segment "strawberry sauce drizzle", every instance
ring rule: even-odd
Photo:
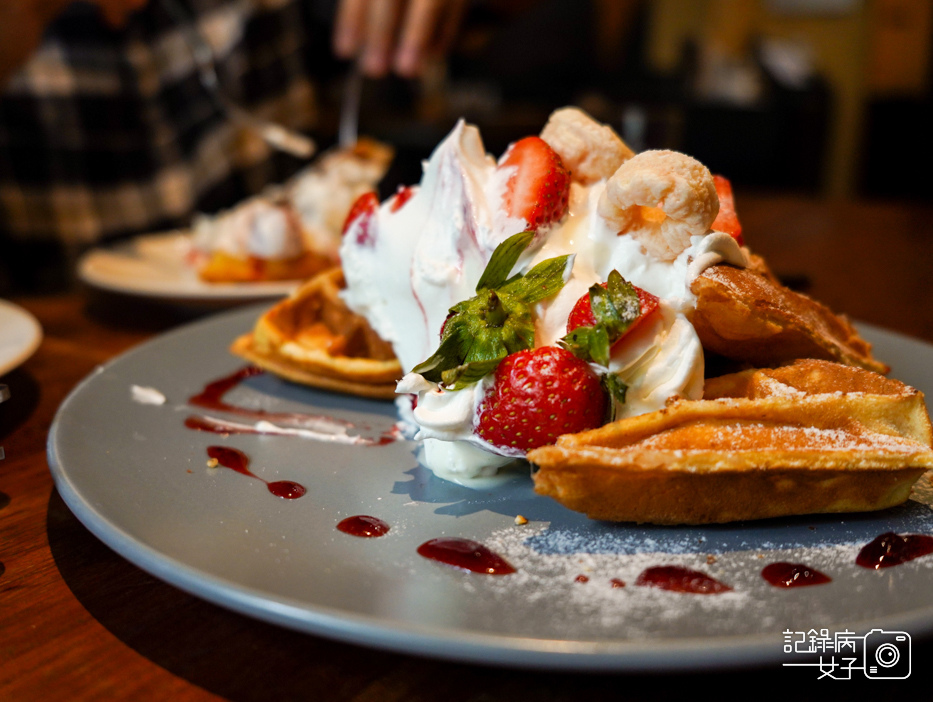
[[[347,431],[358,427],[353,423],[328,416],[288,412],[275,412],[259,409],[250,409],[231,404],[224,400],[225,394],[247,379],[263,373],[262,368],[247,366],[229,375],[207,384],[201,392],[189,398],[188,403],[206,409],[231,414],[254,421],[268,422],[271,426],[263,428],[201,415],[191,415],[183,422],[188,429],[220,434],[274,434],[369,446],[380,446],[390,444],[403,438],[397,425],[373,438],[349,435]]]
[[[285,480],[277,481],[267,481],[249,470],[249,457],[243,452],[234,448],[222,446],[208,446],[207,451],[208,457],[217,461],[217,465],[230,469],[247,476],[261,481],[265,483],[270,493],[284,499],[297,499],[306,494],[306,488],[297,482]]]

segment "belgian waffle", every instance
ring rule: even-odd
[[[349,310],[339,295],[345,285],[341,268],[333,268],[309,280],[289,297],[273,307],[260,317],[251,332],[236,339],[231,348],[232,352],[268,371],[292,381],[320,388],[375,398],[394,398],[396,382],[402,375],[400,366],[389,345],[378,336],[364,319]]]
[[[782,368],[743,372],[707,383],[707,398],[698,401],[676,400],[663,410],[615,422],[588,432],[560,437],[555,445],[530,451],[527,458],[536,466],[534,490],[594,519],[672,524],[716,523],[810,513],[867,511],[886,508],[906,501],[913,483],[933,464],[933,432],[921,392],[866,370],[818,360],[804,360]]]

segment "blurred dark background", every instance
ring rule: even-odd
[[[741,194],[748,192],[798,193],[817,198],[877,198],[933,202],[929,164],[933,155],[933,79],[933,3],[928,0],[473,0],[453,53],[416,82],[394,78],[365,81],[360,131],[395,145],[398,157],[382,188],[384,196],[420,178],[421,163],[460,116],[480,126],[488,151],[498,156],[514,139],[539,132],[552,109],[574,103],[615,128],[634,149],[669,148],[689,153],[732,181],[741,213]],[[333,1],[309,2],[307,20],[316,39],[308,61],[317,76],[321,109],[315,136],[324,148],[335,142],[346,63],[334,60],[329,49]],[[17,252],[8,248],[0,261],[0,295],[63,285],[62,268],[10,266]],[[56,243],[31,244],[30,259],[47,261],[60,257]]]
[[[739,191],[747,189],[804,193],[819,197],[932,199],[930,176],[908,176],[933,155],[933,84],[930,65],[933,52],[933,3],[925,0],[520,0],[475,4],[449,62],[418,85],[392,80],[369,85],[363,129],[424,157],[460,115],[480,126],[489,151],[498,155],[512,139],[539,131],[551,110],[564,104],[577,104],[615,128],[635,149],[670,148],[687,152],[730,179]],[[407,181],[418,180],[418,169],[398,175]]]

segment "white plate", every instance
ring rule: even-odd
[[[81,258],[78,264],[79,279],[91,286],[112,292],[142,296],[155,299],[214,302],[237,302],[282,297],[294,290],[298,285],[295,281],[243,283],[207,283],[198,277],[195,269],[188,261],[191,245],[190,233],[184,230],[140,236],[114,247],[92,249]]]
[[[39,323],[32,314],[20,307],[4,300],[0,300],[0,376],[14,369],[24,362],[35,352],[42,340],[42,330]]]
[[[933,631],[933,555],[877,572],[854,563],[860,547],[886,531],[933,534],[933,495],[927,477],[907,505],[873,514],[814,516],[705,527],[675,528],[594,522],[534,493],[527,474],[518,473],[496,488],[473,490],[440,480],[417,463],[414,446],[406,441],[379,446],[346,445],[279,436],[209,434],[185,429],[185,418],[199,412],[186,401],[209,382],[234,372],[242,364],[226,352],[232,338],[251,327],[261,310],[247,309],[214,317],[155,339],[110,363],[85,380],[61,406],[50,433],[48,458],[59,492],[78,518],[113,550],[154,575],[186,591],[249,616],[318,635],[415,654],[492,664],[585,670],[649,670],[701,669],[759,662],[792,662],[783,650],[784,632],[904,630],[915,636]],[[394,405],[315,391],[262,374],[243,383],[227,397],[237,405],[326,415],[354,423],[362,434],[374,435],[394,425]],[[519,569],[513,575],[491,576],[462,572],[418,556],[418,545],[440,536],[459,536],[486,543]],[[880,357],[893,364],[894,374],[933,395],[933,346],[884,331],[862,327]],[[647,566],[672,564],[701,570],[735,588],[719,595],[688,595],[634,585],[635,577]],[[207,468],[207,450],[213,444],[244,450],[262,480],[296,480],[309,490],[300,500],[274,497],[262,482],[229,470]],[[777,561],[803,562],[831,576],[830,584],[786,590],[769,586],[759,574],[764,565]],[[342,518],[362,514],[380,517],[392,526],[388,535],[370,540],[349,536],[334,528]],[[131,385],[155,388],[168,398],[164,405],[150,405],[131,400]],[[613,577],[626,581],[626,587],[612,588]],[[522,527],[514,523],[519,513],[530,521]]]

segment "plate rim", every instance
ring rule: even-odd
[[[44,334],[41,324],[33,314],[24,308],[6,299],[0,299],[0,309],[3,309],[17,317],[20,321],[25,322],[30,328],[31,334],[27,343],[7,361],[0,360],[0,377],[14,370],[27,361],[37,351],[43,340]]]
[[[237,302],[284,297],[296,289],[302,281],[264,281],[252,283],[206,283],[195,280],[195,289],[179,290],[147,285],[143,282],[129,285],[100,274],[94,265],[101,257],[117,255],[121,246],[131,246],[145,239],[166,239],[190,234],[190,230],[180,229],[141,234],[124,241],[96,246],[83,253],[76,264],[77,277],[87,285],[104,291],[158,300],[204,302],[233,301]]]
[[[615,641],[557,640],[466,631],[448,627],[405,624],[324,605],[313,605],[252,588],[196,568],[135,539],[83,498],[61,461],[59,435],[64,415],[78,394],[111,366],[148,350],[150,345],[214,325],[229,323],[235,317],[251,318],[263,305],[233,310],[184,324],[143,342],[101,364],[74,387],[56,411],[48,434],[47,459],[57,491],[78,520],[95,536],[124,559],[162,581],[200,599],[242,615],[299,632],[393,652],[458,662],[527,669],[545,669],[572,672],[676,672],[732,669],[781,661],[783,653],[779,634],[738,634],[714,637],[694,637]],[[873,618],[870,622],[854,619],[833,625],[861,631],[877,628],[911,627],[913,637],[933,633],[933,601],[927,606],[904,613]],[[929,346],[928,342],[874,325],[857,322],[856,326],[874,333]]]

